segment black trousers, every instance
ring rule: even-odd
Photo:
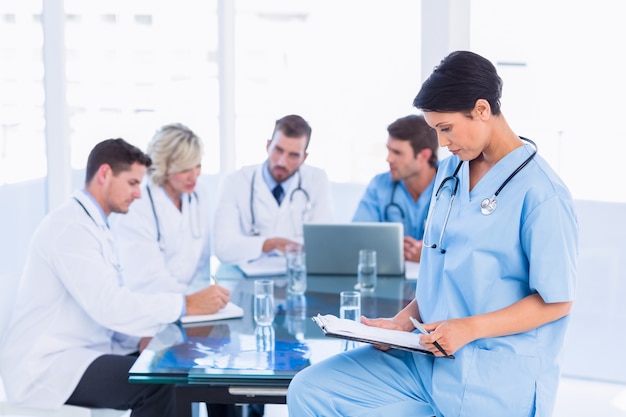
[[[137,353],[126,356],[118,355],[104,355],[99,357],[90,364],[66,404],[94,408],[104,408],[124,410],[131,409],[131,417],[175,417],[175,385],[169,384],[137,384],[128,382],[128,373],[137,357]],[[241,413],[234,405],[226,404],[206,404],[209,417],[239,417]]]
[[[66,404],[94,408],[106,408],[123,410],[132,409],[131,417],[152,417],[156,416],[175,417],[175,406],[174,385],[162,384],[137,384],[128,382],[128,372],[136,359],[136,355],[104,355],[99,357],[90,364]]]

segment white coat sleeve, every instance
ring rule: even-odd
[[[250,235],[249,205],[244,203],[250,199],[250,183],[242,172],[238,171],[226,177],[221,185],[214,220],[214,244],[215,254],[221,262],[235,264],[258,258],[262,255],[262,247],[266,237],[262,236],[254,236]]]
[[[180,317],[184,304],[184,296],[175,293],[149,294],[132,292],[126,287],[119,284],[116,269],[112,261],[103,255],[102,242],[85,224],[74,223],[66,228],[55,241],[48,242],[52,248],[49,261],[57,277],[62,281],[65,288],[82,308],[93,320],[114,331],[134,336],[152,336],[162,324],[174,322]]]
[[[310,189],[314,190],[314,194],[311,197],[312,212],[310,218],[310,222],[327,223],[333,222],[335,219],[329,179],[325,171],[315,168],[312,177],[314,178]]]

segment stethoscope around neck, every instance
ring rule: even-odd
[[[254,207],[254,186],[256,178],[256,171],[254,171],[252,175],[250,189],[250,197],[249,202],[251,218],[251,226],[249,232],[251,236],[260,236],[260,230],[256,223],[256,217]],[[292,190],[289,196],[289,203],[292,204],[294,200],[295,193],[299,192],[303,194],[305,198],[306,204],[303,213],[309,211],[311,207],[310,197],[308,193],[302,186],[302,177],[300,171],[297,171],[298,177],[297,187]]]
[[[444,178],[439,185],[435,194],[435,200],[432,204],[432,209],[427,219],[424,236],[426,239],[426,235],[430,229],[430,224],[433,213],[441,191],[448,182],[453,182],[450,196],[450,200],[442,226],[441,232],[437,243],[428,244],[425,240],[422,247],[431,248],[438,248],[443,255],[447,251],[442,246],[443,238],[453,203],[457,193],[459,185],[458,173],[464,161],[461,160],[455,169],[452,175]],[[537,155],[537,145],[532,140],[522,137],[519,138],[533,146],[533,152],[507,177],[490,198],[483,199],[480,204],[481,214],[487,216],[492,214],[497,209],[497,198],[506,185]]]
[[[112,236],[111,235],[107,224],[104,226],[100,226],[93,216],[91,215],[89,211],[86,207],[77,197],[72,197],[82,209],[89,218],[95,225],[99,229],[104,231],[108,240],[110,244],[110,249],[109,260],[115,269],[118,275],[118,280],[121,280],[120,275],[122,271],[122,267],[117,258],[112,240]]]
[[[200,225],[200,212],[198,195],[196,191],[194,191],[188,195],[188,200],[191,211],[192,194],[196,201],[195,217],[190,211],[190,219],[192,235],[196,239],[202,238],[202,231]],[[157,214],[156,207],[149,184],[146,184],[146,188],[155,222],[157,235],[157,240],[159,248],[162,252],[165,250],[165,243],[161,231],[159,218]]]
[[[529,143],[534,149],[530,156],[519,165],[505,180],[496,191],[490,198],[486,198],[482,200],[480,205],[481,209],[481,213],[484,215],[490,215],[496,210],[497,206],[497,201],[496,199],[502,190],[511,180],[520,171],[536,156],[537,152],[537,145],[531,140],[526,138],[520,137],[523,140]]]
[[[398,211],[403,222],[404,222],[405,218],[405,214],[403,209],[401,208],[399,204],[395,203],[395,194],[399,184],[399,181],[394,181],[390,198],[389,203],[385,205],[383,212],[384,221],[386,222],[390,221],[389,210],[394,209]]]

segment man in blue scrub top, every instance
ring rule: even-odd
[[[387,142],[389,171],[375,176],[368,186],[353,217],[353,222],[401,222],[404,227],[404,258],[419,263],[421,254],[423,233],[437,167],[437,152],[438,146],[436,132],[425,121],[422,115],[410,115],[398,119],[387,127],[389,136]]]

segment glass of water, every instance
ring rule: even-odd
[[[357,291],[344,291],[340,293],[340,318],[360,322],[361,310],[361,294]]]
[[[344,291],[340,293],[340,318],[360,322],[361,312],[361,294],[357,291]],[[352,349],[358,346],[356,341],[344,340],[342,344],[344,351]]]
[[[274,301],[274,280],[256,280],[254,283],[254,319],[257,325],[262,326],[268,326],[272,325],[275,316]]]
[[[372,291],[375,289],[377,282],[377,266],[376,251],[369,249],[362,249],[359,251],[358,272],[358,289],[365,291]]]
[[[292,244],[287,246],[285,251],[287,276],[288,280],[288,293],[293,294],[304,294],[306,290],[307,284],[306,257],[304,247],[298,244]]]

